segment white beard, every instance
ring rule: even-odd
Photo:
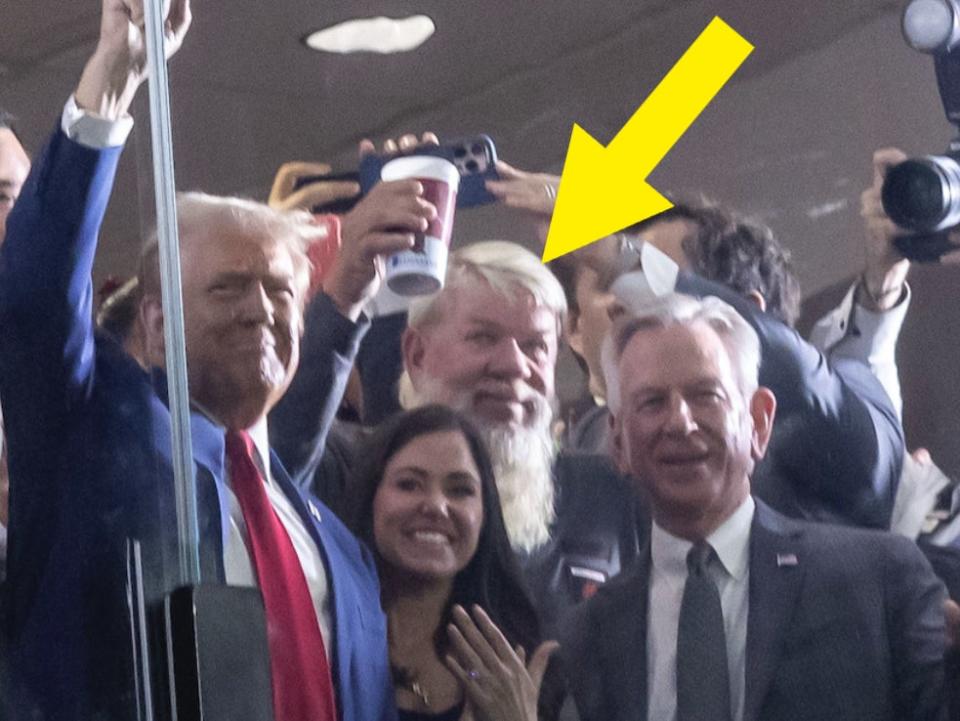
[[[490,454],[498,489],[505,526],[513,549],[529,553],[549,540],[551,526],[555,518],[553,468],[555,449],[551,433],[552,410],[547,400],[537,400],[534,423],[531,427],[511,428],[493,423],[472,413],[471,395],[466,393],[451,402],[438,384],[428,383],[426,387],[416,391],[405,374],[401,380],[401,402],[404,408],[413,408],[432,403],[443,403],[468,416],[482,434]]]

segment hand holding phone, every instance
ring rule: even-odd
[[[491,138],[486,135],[479,135],[470,139],[450,141],[439,145],[419,145],[412,148],[400,146],[401,153],[366,154],[361,160],[359,175],[362,192],[366,193],[379,181],[383,166],[392,159],[406,155],[424,155],[443,158],[452,163],[460,174],[460,184],[456,204],[457,208],[473,207],[496,202],[497,198],[486,189],[486,180],[498,180],[496,148]]]

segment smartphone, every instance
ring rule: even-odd
[[[361,193],[354,196],[338,198],[323,204],[313,206],[310,211],[316,215],[330,214],[335,215],[343,215],[352,210],[362,197]],[[295,191],[313,183],[332,182],[359,182],[360,178],[358,172],[346,172],[324,175],[310,175],[298,177],[295,182],[294,187]]]
[[[485,181],[491,179],[499,179],[496,169],[497,158],[495,145],[489,136],[482,134],[468,139],[449,141],[437,146],[422,146],[408,152],[395,155],[383,155],[371,154],[364,157],[361,161],[359,172],[362,193],[366,194],[380,179],[382,167],[393,158],[405,155],[427,155],[445,158],[455,165],[461,176],[457,197],[457,208],[468,208],[496,202],[496,198],[486,190]]]

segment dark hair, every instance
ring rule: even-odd
[[[0,109],[0,129],[9,129],[17,140],[22,146],[22,140],[19,135],[14,124],[15,122],[15,117],[10,113],[1,108]]]
[[[510,545],[502,515],[491,459],[481,436],[474,426],[460,414],[445,406],[429,405],[395,415],[378,426],[357,455],[360,460],[353,474],[349,506],[345,515],[351,529],[372,548],[379,564],[384,562],[377,551],[373,536],[373,503],[387,464],[394,455],[418,437],[436,432],[457,431],[464,437],[479,472],[484,515],[476,552],[465,568],[458,573],[435,640],[441,657],[445,654],[447,639],[446,629],[454,603],[468,608],[474,604],[481,606],[513,646],[520,644],[530,655],[540,641],[539,621],[521,575],[519,565]]]
[[[574,318],[579,315],[579,306],[576,291],[576,286],[579,276],[580,264],[572,260],[567,255],[548,262],[547,266],[559,282],[567,302],[569,318]]]
[[[721,283],[745,295],[753,291],[760,292],[766,303],[767,311],[788,325],[793,326],[799,314],[800,288],[793,266],[790,252],[781,245],[769,227],[759,222],[745,218],[706,201],[683,201],[666,211],[631,227],[627,232],[640,234],[655,223],[673,220],[686,220],[695,225],[696,231],[686,236],[682,243],[683,250],[694,271],[706,279]]]

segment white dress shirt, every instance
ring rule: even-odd
[[[297,554],[307,582],[324,641],[325,648],[329,661],[333,642],[329,589],[324,563],[317,547],[300,517],[272,476],[269,470],[269,463],[264,463],[263,459],[270,459],[266,418],[262,420],[248,430],[257,451],[255,461],[264,478],[268,498],[290,538]],[[224,550],[224,566],[227,585],[246,586],[257,586],[258,582],[249,547],[248,533],[239,502],[228,483],[230,527]]]
[[[268,432],[265,418],[248,430],[259,456],[255,460],[264,478],[268,498],[290,537],[303,569],[323,637],[326,652],[329,660],[334,643],[328,579],[322,557],[303,521],[270,473]],[[128,115],[118,121],[108,120],[78,107],[74,96],[70,96],[60,120],[63,132],[73,141],[90,148],[101,149],[123,145],[133,126],[133,119]],[[230,486],[228,478],[228,494],[230,527],[224,550],[224,568],[227,585],[257,586],[258,582],[249,549],[247,531],[241,508]]]
[[[886,311],[872,311],[856,301],[858,281],[848,291],[840,305],[816,322],[810,333],[809,342],[832,359],[843,358],[865,363],[884,388],[899,417],[902,413],[902,399],[896,359],[896,345],[911,299],[910,285],[905,284],[901,297],[895,305]]]
[[[677,701],[676,679],[677,641],[680,609],[687,576],[686,556],[694,544],[667,533],[654,522],[651,533],[651,571],[647,625],[647,660],[648,720],[653,721],[675,721]],[[745,696],[745,666],[749,589],[749,538],[755,507],[752,497],[748,496],[733,514],[706,539],[721,561],[710,564],[710,572],[719,590],[726,639],[733,721],[742,721]]]

